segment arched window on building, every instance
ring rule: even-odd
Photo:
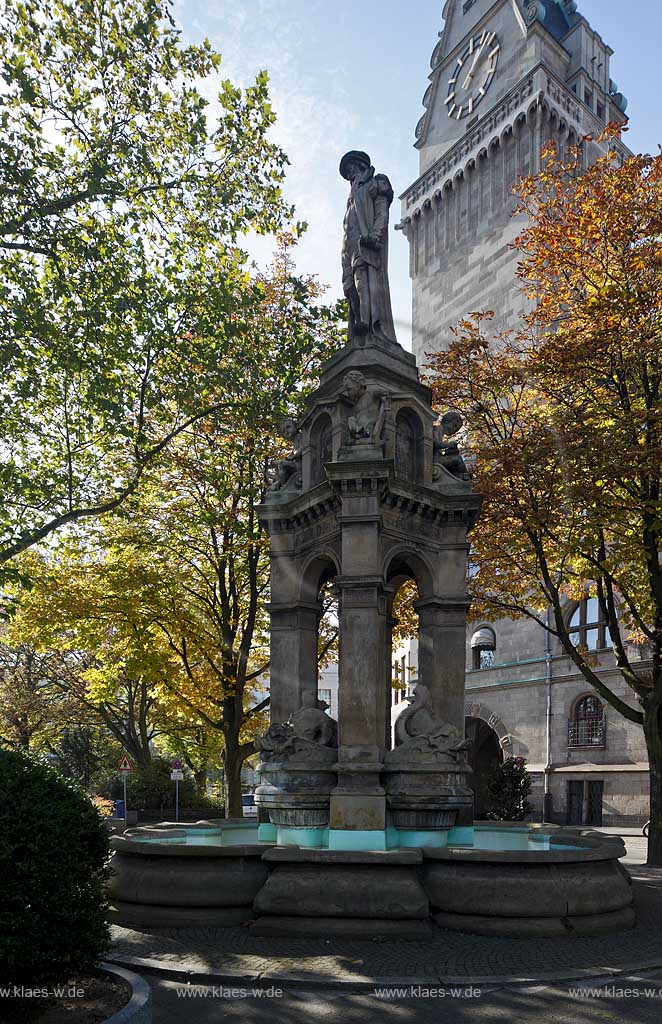
[[[600,609],[598,598],[592,597],[580,602],[575,609],[569,623],[569,630],[571,639],[574,645],[590,651],[602,650],[611,646],[611,637],[606,623]]]
[[[472,667],[474,670],[491,668],[495,663],[496,638],[494,630],[488,626],[482,626],[473,633],[471,640],[472,656]]]
[[[594,694],[587,694],[580,697],[574,704],[568,728],[568,745],[572,747],[581,747],[594,746],[605,747],[605,727],[606,723],[603,706],[599,698]]]

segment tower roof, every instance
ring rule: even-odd
[[[563,38],[578,18],[576,0],[537,0],[526,5],[526,19],[531,23],[536,21],[540,23],[559,41]]]

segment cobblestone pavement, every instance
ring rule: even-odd
[[[525,1024],[659,1024],[662,1010],[662,974],[658,972],[637,973],[632,976],[586,982],[574,985],[480,986],[433,988],[414,986],[357,992],[346,989],[331,991],[261,985],[240,989],[217,985],[186,984],[161,977],[151,977],[155,1024],[218,1024],[220,1019],[226,1024],[366,1024],[486,1024],[502,1024],[510,1021]]]
[[[637,856],[631,853],[628,866],[634,880],[637,923],[634,929],[599,937],[521,938],[483,937],[439,930],[426,942],[293,937],[289,939],[254,936],[247,927],[168,929],[145,933],[114,926],[112,960],[134,965],[136,970],[155,968],[220,978],[244,978],[265,983],[275,979],[308,984],[350,983],[367,985],[372,981],[420,980],[435,984],[469,980],[520,982],[599,975],[634,969],[662,967],[662,869],[650,869],[635,863]]]

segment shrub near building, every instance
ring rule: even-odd
[[[73,970],[90,968],[109,945],[103,888],[108,856],[108,834],[96,810],[85,795],[48,766],[16,752],[0,749],[0,977],[5,981],[34,986]]]
[[[524,821],[533,808],[527,799],[533,782],[526,768],[526,761],[523,757],[506,758],[505,763],[497,765],[492,769],[487,786],[487,808],[486,817],[491,820],[508,821]]]

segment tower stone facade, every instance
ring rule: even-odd
[[[448,0],[444,9],[444,27],[431,58],[430,83],[423,99],[425,111],[417,126],[415,146],[420,150],[420,177],[402,194],[402,228],[410,243],[410,272],[413,283],[413,349],[421,366],[425,365],[425,353],[448,345],[449,329],[474,310],[493,309],[498,329],[510,327],[526,303],[515,275],[517,256],[510,247],[522,224],[513,214],[517,203],[512,191],[519,177],[538,171],[542,147],[553,139],[560,151],[581,144],[586,162],[594,160],[601,149],[595,140],[609,121],[623,121],[626,101],[609,75],[612,51],[578,11],[574,0]]]
[[[574,0],[446,0],[443,29],[432,54],[430,80],[414,142],[420,153],[420,176],[402,195],[401,227],[409,241],[413,299],[413,348],[420,366],[425,367],[427,353],[448,347],[452,327],[474,310],[494,310],[496,330],[514,327],[526,303],[516,276],[517,254],[511,246],[523,223],[513,215],[516,205],[513,189],[519,177],[537,171],[544,144],[553,140],[561,151],[579,145],[586,166],[600,155],[602,146],[595,141],[608,122],[624,121],[627,102],[610,76],[611,49],[578,10]],[[466,734],[472,738],[478,813],[480,817],[480,774],[491,763],[511,754],[525,757],[534,779],[534,816],[563,823],[634,824],[647,818],[648,768],[642,730],[599,700],[556,641],[534,622],[505,620],[495,623],[471,622],[467,633]],[[577,626],[577,638],[595,652],[603,680],[625,701],[631,698],[616,665],[610,643],[593,600],[567,606],[568,623]],[[418,678],[418,654],[415,642],[407,653],[409,686]],[[629,151],[616,142],[621,158]],[[399,651],[394,673],[405,655]]]

